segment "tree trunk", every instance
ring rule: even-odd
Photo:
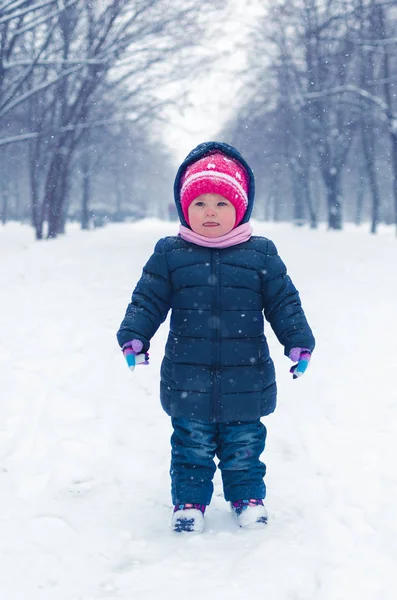
[[[269,191],[269,192],[266,196],[264,204],[264,221],[269,221],[271,220],[270,209],[273,196],[273,191]]]
[[[303,193],[306,203],[309,214],[310,224],[310,229],[317,229],[318,225],[317,213],[316,212],[313,204],[310,186],[309,174],[305,173],[302,179],[303,189]]]
[[[393,179],[393,185],[394,207],[394,222],[396,229],[396,237],[397,235],[397,133],[391,132],[392,151],[392,155],[391,157],[392,161]]]
[[[280,221],[280,196],[278,191],[274,191],[276,192],[273,195],[273,219],[276,223]]]
[[[15,216],[16,220],[20,221],[22,220],[21,207],[20,181],[18,177],[14,178],[14,186],[15,208]]]
[[[61,210],[61,216],[59,225],[59,229],[58,233],[62,235],[66,233],[66,226],[69,207],[69,186],[67,183],[64,191],[65,195],[62,205]]]
[[[81,230],[88,230],[90,221],[89,216],[90,185],[89,161],[88,152],[89,151],[85,150],[82,157],[81,164],[81,168],[83,177],[82,186],[82,198],[81,221]]]
[[[280,170],[276,167],[273,173],[269,192],[266,199],[264,209],[264,221],[271,221],[273,215],[274,221],[275,210],[275,206],[279,203],[280,183]],[[272,208],[274,213],[272,216]]]
[[[309,215],[310,225],[310,229],[317,229],[318,225],[318,219],[316,207],[314,206],[311,189],[311,185],[312,159],[312,151],[309,145],[305,145],[305,160],[303,164],[302,173],[302,178],[303,193],[304,199],[307,209]]]
[[[293,221],[295,225],[300,226],[304,225],[305,221],[305,211],[303,189],[300,170],[293,165],[291,165],[290,169],[292,186],[293,194]]]
[[[32,145],[34,141],[29,149],[29,178],[30,188],[31,210],[32,225],[35,231],[37,240],[43,239],[42,238],[43,223],[41,221],[39,196],[38,185],[38,170],[36,164],[36,154],[33,150]]]
[[[48,229],[47,238],[53,238],[57,237],[60,215],[60,198],[59,190],[60,180],[60,176],[62,157],[58,149],[55,154],[47,177],[45,193],[45,202],[48,207]]]
[[[69,144],[70,148],[65,143],[57,149],[47,180],[46,193],[48,192],[48,231],[47,238],[56,238],[62,229],[62,220],[64,216],[64,211],[68,193],[68,182],[71,160],[74,151],[76,146],[76,140],[72,140]]]
[[[90,221],[89,216],[89,208],[90,186],[90,177],[88,173],[84,173],[83,180],[82,208],[81,221],[81,230],[88,230]]]
[[[379,223],[379,216],[380,202],[379,189],[376,174],[376,170],[374,154],[374,137],[372,128],[373,124],[371,123],[367,132],[363,126],[362,131],[362,135],[364,156],[366,161],[366,169],[368,176],[369,184],[372,200],[371,223],[371,233],[375,234],[377,231],[377,227]]]
[[[340,172],[328,173],[325,182],[327,198],[328,216],[328,229],[341,230],[342,228],[342,210],[341,195]]]
[[[59,159],[60,155],[58,151],[55,150],[50,160],[50,165],[47,172],[46,182],[44,186],[43,199],[40,212],[37,219],[36,237],[37,241],[43,239],[43,227],[46,220],[48,221],[48,233],[47,237],[50,237],[49,232],[49,227],[50,219],[54,221],[54,196],[56,191],[56,185],[59,175]],[[54,222],[53,222],[51,228],[53,234],[54,231]],[[50,211],[53,214],[50,216]]]
[[[397,133],[393,108],[394,106],[394,84],[391,80],[391,76],[392,72],[390,64],[391,53],[386,49],[383,53],[383,73],[384,81],[383,90],[386,103],[388,108],[387,115],[389,126],[389,130],[392,148],[391,157],[391,163],[393,175],[393,183],[392,185],[394,201],[394,221],[396,229],[396,237],[397,235]],[[380,31],[380,38],[383,40],[387,39],[389,34],[386,27],[383,7],[377,5],[377,17],[379,21]]]
[[[4,188],[3,187],[2,197],[3,195],[3,200],[1,214],[1,221],[4,226],[7,222],[8,216],[8,191]]]
[[[371,233],[376,234],[379,222],[380,200],[379,189],[376,176],[376,172],[373,161],[368,162],[368,176],[369,180],[372,199],[372,204],[371,227]]]
[[[355,223],[357,226],[361,225],[364,202],[365,190],[365,167],[362,161],[358,171],[359,178],[357,190],[356,202],[355,219]]]
[[[123,222],[124,220],[122,212],[122,194],[120,184],[120,179],[118,175],[118,169],[116,169],[115,172],[116,176],[115,181],[115,189],[116,205],[116,209],[114,219],[115,222]]]
[[[67,195],[69,168],[70,161],[68,157],[58,155],[57,166],[57,177],[55,185],[51,189],[51,193],[49,207],[49,211],[48,232],[47,236],[49,239],[57,237],[59,233],[62,233],[62,223],[64,216],[64,212]]]

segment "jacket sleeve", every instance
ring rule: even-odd
[[[295,347],[307,348],[312,351],[315,346],[315,340],[304,313],[298,292],[287,273],[286,267],[278,254],[274,243],[269,240],[268,245],[265,266],[262,272],[262,294],[265,317],[269,322],[279,341],[284,347],[284,352],[287,357],[291,349]]]
[[[144,353],[149,349],[150,341],[162,322],[166,319],[171,303],[171,282],[164,249],[164,239],[160,239],[155,246],[154,252],[144,267],[141,277],[134,290],[124,318],[117,333],[117,339],[120,346],[133,339],[142,340]]]

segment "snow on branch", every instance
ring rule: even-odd
[[[27,23],[23,26],[19,27],[14,34],[16,36],[20,36],[27,32],[48,21],[60,14],[70,7],[77,3],[80,0],[69,0],[69,2],[65,3],[64,2],[60,3],[60,8],[56,9],[49,13],[47,13],[43,16],[39,16],[34,19],[33,18]]]
[[[26,8],[22,8],[19,10],[15,10],[11,12],[5,11],[0,7],[0,18],[0,25],[7,23],[16,18],[19,18],[43,8],[46,6],[56,3],[56,0],[45,0],[44,2],[40,2],[32,5],[29,4]],[[3,16],[1,16],[4,12],[7,13]]]
[[[359,45],[367,47],[377,47],[386,46],[390,45],[397,44],[397,37],[390,37],[392,38],[382,39],[376,39],[360,40],[356,43]]]
[[[345,93],[353,93],[374,104],[383,112],[386,114],[389,114],[390,110],[386,102],[382,100],[379,96],[376,96],[365,90],[359,87],[349,84],[346,85],[338,86],[317,92],[312,92],[304,94],[304,98],[308,100],[312,100],[321,99],[333,95],[337,95]]]
[[[42,66],[52,66],[75,65],[101,65],[106,63],[107,61],[104,59],[76,58],[77,59],[57,60],[51,59],[35,61],[35,65]],[[25,61],[21,60],[8,63],[6,61],[3,66],[5,71],[18,67],[30,66],[33,62],[30,60]]]
[[[43,132],[31,132],[7,137],[0,139],[0,147],[6,145],[40,138],[53,137],[61,135],[68,132],[84,130],[118,124],[122,125],[127,122],[132,123],[136,123],[144,116],[142,112],[135,118],[124,118],[104,119],[86,122],[87,123],[77,123],[72,125],[68,125],[60,128],[56,131],[52,130]],[[146,111],[153,110],[153,107],[149,107]]]
[[[75,73],[82,69],[84,66],[83,64],[79,64],[71,68],[64,70],[60,74],[46,82],[41,84],[22,94],[9,103],[8,105],[4,106],[2,110],[0,110],[0,119],[19,104],[35,94],[48,88],[73,73]]]

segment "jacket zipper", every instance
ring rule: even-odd
[[[219,329],[220,321],[220,254],[218,250],[213,253],[212,268],[212,279],[214,282],[214,308],[213,312],[214,324],[214,338],[215,342],[214,357],[213,359],[215,363],[214,367],[212,370],[212,381],[213,399],[212,403],[213,407],[213,421],[217,422],[220,412],[220,327]]]

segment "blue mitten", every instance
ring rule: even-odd
[[[296,379],[304,374],[309,364],[311,357],[311,352],[309,349],[297,347],[292,349],[289,353],[289,358],[293,361],[298,363],[291,367],[290,371],[293,375],[293,379]]]
[[[140,353],[143,347],[143,343],[140,340],[134,339],[123,345],[122,350],[128,366],[132,372],[137,364],[149,364],[149,353]]]

